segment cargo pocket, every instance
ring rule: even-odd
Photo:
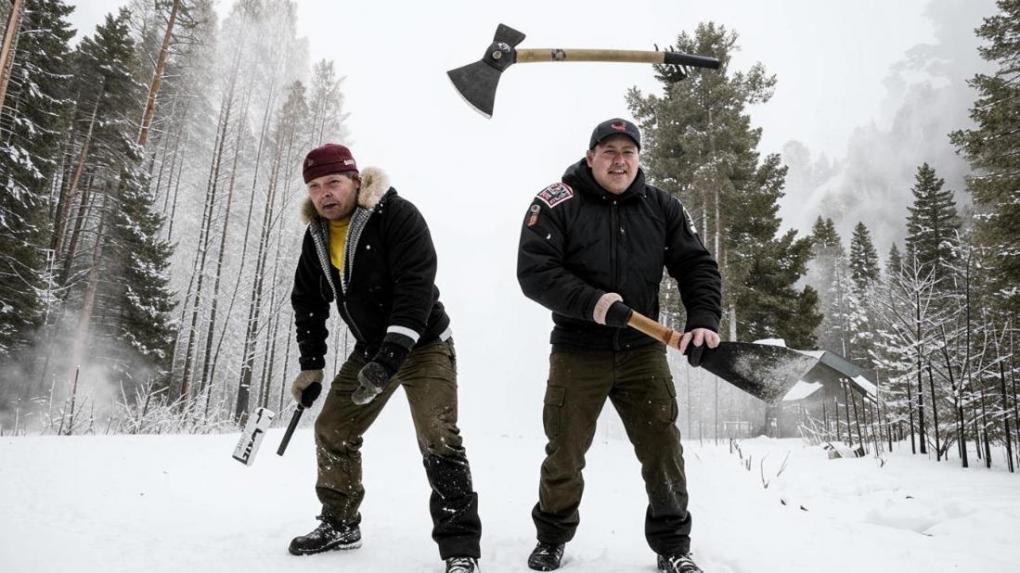
[[[656,413],[659,420],[666,423],[675,424],[678,417],[678,406],[676,398],[676,390],[673,382],[672,377],[665,377],[662,381],[666,390],[666,397],[659,400],[655,401]]]
[[[446,343],[449,358],[454,370],[456,370],[457,358],[456,351],[453,338],[451,337],[445,341]]]
[[[559,436],[561,431],[562,417],[562,411],[565,400],[565,387],[548,385],[545,395],[543,413],[543,423],[545,432],[548,439],[552,440]]]

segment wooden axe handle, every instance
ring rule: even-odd
[[[630,320],[627,325],[651,337],[664,343],[668,346],[678,350],[682,334],[659,323],[633,310]]]
[[[716,69],[721,64],[717,59],[674,52],[594,49],[517,49],[515,63],[546,62],[555,61],[624,62],[683,65]]]

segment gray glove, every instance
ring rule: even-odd
[[[292,384],[292,395],[296,401],[306,408],[310,407],[321,391],[321,385],[323,378],[323,370],[304,370],[297,375]]]

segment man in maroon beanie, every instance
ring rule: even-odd
[[[397,194],[380,168],[367,168],[360,173],[348,147],[328,143],[309,152],[302,167],[309,196],[303,208],[307,226],[292,293],[301,371],[292,384],[293,397],[307,409],[321,391],[327,335],[326,322],[332,302],[357,343],[333,381],[315,425],[318,477],[315,489],[323,507],[316,530],[292,540],[288,551],[297,556],[360,547],[359,508],[364,496],[360,453],[362,437],[399,386],[405,390],[431,490],[430,509],[434,524],[433,535],[448,573],[476,573],[481,528],[469,465],[457,424],[456,358],[449,320],[435,285],[437,258],[425,219],[413,204]]]

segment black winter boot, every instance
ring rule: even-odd
[[[530,555],[528,561],[528,565],[532,570],[543,571],[550,571],[558,569],[560,566],[565,546],[564,544],[553,544],[545,543],[540,541]]]
[[[669,573],[703,573],[693,560],[690,553],[679,553],[671,555],[658,555],[657,560],[658,568],[660,572]]]
[[[476,559],[469,557],[452,557],[447,559],[446,560],[446,573],[481,573]]]
[[[332,550],[344,550],[355,549],[361,546],[361,536],[359,526],[351,526],[335,522],[323,516],[318,516],[320,523],[313,531],[305,535],[294,538],[290,543],[289,552],[294,555],[309,555]]]

